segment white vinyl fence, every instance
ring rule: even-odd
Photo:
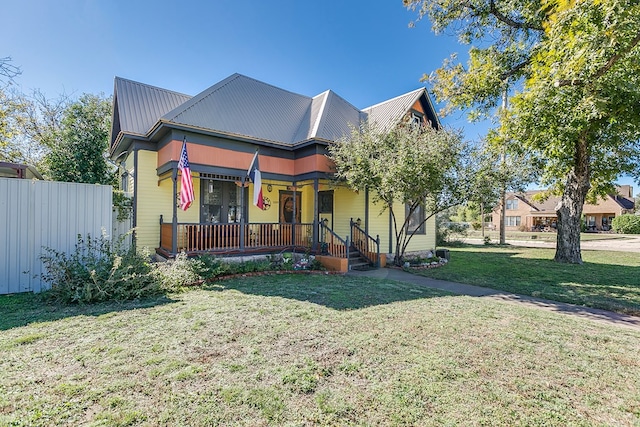
[[[112,207],[112,186],[5,178],[0,178],[0,294],[24,292],[40,292],[46,285],[40,281],[39,275],[43,272],[40,258],[45,247],[68,253],[74,250],[79,234],[85,237],[89,234],[96,237],[100,236],[104,229],[107,234],[114,230]]]

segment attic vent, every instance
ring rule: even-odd
[[[208,179],[222,181],[241,181],[242,177],[238,176],[224,175],[214,174],[200,173],[200,178],[203,179]]]

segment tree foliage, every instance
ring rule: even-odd
[[[579,232],[582,209],[585,200],[610,191],[614,180],[623,172],[640,178],[640,4],[634,0],[444,0],[404,0],[405,5],[418,11],[420,17],[428,17],[437,33],[453,31],[463,43],[476,43],[469,50],[469,59],[465,66],[454,56],[428,78],[433,82],[436,99],[446,103],[445,110],[469,109],[472,120],[492,116],[503,91],[511,89],[511,108],[502,118],[497,132],[504,138],[516,141],[515,146],[525,150],[542,165],[541,183],[562,196],[557,211],[559,222],[556,261],[581,263]]]
[[[106,184],[113,184],[114,176],[112,168],[105,157],[108,147],[108,138],[110,126],[110,116],[111,104],[110,100],[97,95],[84,94],[76,101],[71,103],[63,110],[59,124],[52,121],[49,126],[40,134],[44,145],[50,150],[44,158],[45,173],[52,179],[61,181]]]
[[[336,177],[346,182],[349,187],[355,190],[371,190],[373,202],[381,202],[391,213],[393,219],[396,242],[395,263],[400,265],[408,244],[415,233],[409,231],[409,220],[415,211],[422,207],[426,213],[423,223],[438,212],[460,203],[469,191],[470,175],[467,162],[470,149],[458,133],[448,130],[438,130],[428,127],[418,127],[402,124],[390,130],[379,129],[365,122],[360,128],[353,128],[351,134],[329,147],[330,157],[336,165]],[[400,212],[394,210],[394,201],[402,201],[408,207]]]

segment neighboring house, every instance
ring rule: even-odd
[[[360,110],[330,90],[313,97],[299,95],[239,74],[234,74],[193,97],[121,78],[115,78],[110,157],[122,166],[122,190],[133,193],[133,217],[138,247],[149,247],[166,256],[174,256],[177,252],[233,254],[295,250],[308,250],[344,258],[349,247],[340,241],[354,238],[362,251],[372,257],[367,236],[379,236],[381,253],[393,252],[394,242],[389,212],[372,203],[373,191],[355,192],[331,180],[333,167],[327,156],[327,146],[350,132],[350,125],[357,126],[365,119],[389,127],[407,118],[425,125],[440,126],[427,92],[422,88],[370,107]],[[180,189],[178,163],[184,139],[186,143],[196,199],[191,208],[183,212],[175,205]],[[254,189],[246,174],[257,148],[262,181],[263,210],[252,204]],[[431,218],[414,237],[409,250],[433,249],[435,245],[435,221]],[[404,207],[399,201],[393,209],[404,213]]]
[[[0,162],[0,177],[7,178],[34,179],[43,180],[42,175],[32,166],[22,164],[5,162]]]
[[[505,229],[510,230],[537,231],[554,231],[557,226],[556,206],[558,205],[560,198],[556,196],[552,196],[541,202],[535,200],[534,196],[543,192],[541,189],[522,193],[507,193],[505,205]],[[586,203],[583,208],[583,215],[587,229],[591,231],[609,231],[614,217],[634,212],[635,205],[632,186],[627,185],[617,187],[617,193],[608,195],[603,199],[598,199],[596,204]],[[492,214],[493,227],[499,228],[500,224],[501,211],[498,207]]]

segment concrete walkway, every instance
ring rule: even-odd
[[[636,235],[613,235],[612,239],[586,240],[582,240],[580,244],[582,250],[594,250],[624,252],[633,252],[640,253],[640,236]],[[517,240],[507,239],[506,243],[513,246],[552,248],[556,247],[556,241],[536,240]],[[480,245],[484,245],[484,240],[477,238],[464,238],[464,243]],[[497,239],[492,242],[497,244]]]
[[[372,277],[410,283],[419,286],[444,290],[456,294],[487,298],[545,310],[611,325],[630,328],[640,332],[640,317],[633,316],[597,309],[525,296],[483,287],[433,279],[413,274],[394,268],[383,268],[375,270],[359,271],[350,271],[348,275]]]

